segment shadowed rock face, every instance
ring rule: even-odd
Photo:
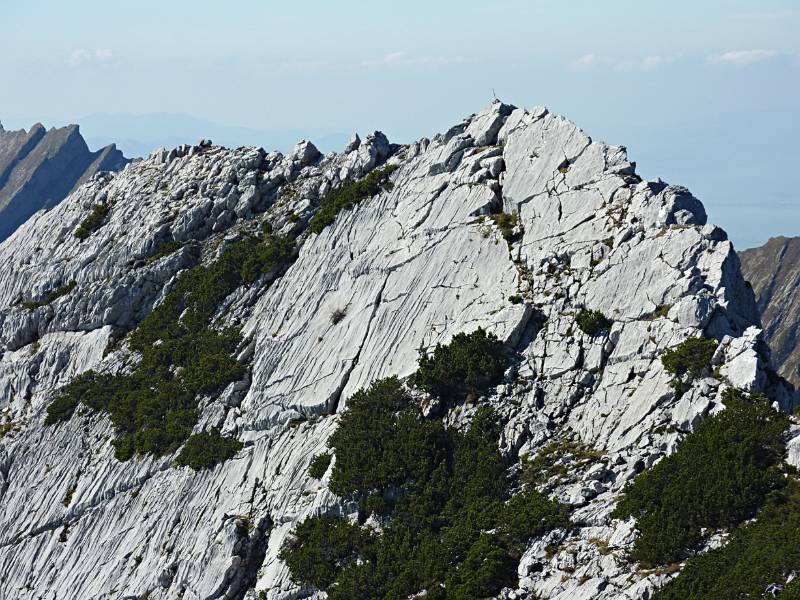
[[[59,203],[72,191],[98,171],[113,171],[121,169],[128,162],[113,144],[92,153],[81,136],[77,125],[71,125],[63,128],[47,130],[40,124],[35,124],[30,130],[6,131],[0,125],[0,241],[5,239],[38,210],[51,208]]]
[[[305,141],[288,155],[251,148],[226,149],[209,143],[158,151],[118,173],[97,173],[51,210],[38,212],[0,245],[0,453],[0,598],[197,600],[214,598],[288,600],[311,597],[291,580],[278,551],[293,527],[311,514],[351,515],[355,508],[308,474],[309,461],[322,451],[352,393],[378,378],[413,374],[420,352],[482,326],[514,349],[518,361],[483,401],[493,407],[502,428],[500,448],[511,464],[563,438],[579,440],[606,456],[547,483],[546,495],[570,505],[574,528],[531,541],[518,565],[519,589],[503,597],[569,600],[646,600],[665,577],[624,560],[634,540],[633,524],[610,516],[624,485],[668,454],[708,413],[721,410],[725,385],[770,392],[786,411],[795,403],[791,391],[771,378],[756,303],[741,274],[739,260],[724,232],[710,223],[700,202],[682,187],[640,179],[624,148],[595,141],[571,122],[542,108],[524,110],[496,103],[442,133],[405,146],[393,145],[380,133],[353,140],[342,154],[321,155]],[[276,234],[298,233],[298,257],[284,273],[243,284],[219,304],[214,327],[240,327],[243,341],[235,356],[250,366],[244,379],[201,399],[196,432],[215,428],[245,444],[233,458],[202,473],[172,466],[176,455],[115,460],[112,425],[106,413],[84,413],[56,426],[44,426],[46,410],[59,388],[87,370],[122,373],[140,360],[125,340],[111,345],[112,332],[134,328],[194,260],[212,261],[231,241],[263,232],[266,221]],[[329,191],[389,163],[392,185],[342,213],[317,235],[305,228]],[[702,334],[719,342],[709,374],[678,395],[661,359],[665,350]],[[590,336],[575,325],[580,309],[600,310],[612,322],[606,331]],[[109,208],[100,226],[82,241],[75,230],[99,201]],[[509,244],[488,213],[515,212],[519,227]],[[448,417],[462,427],[476,407],[464,405]],[[172,254],[158,256],[162,242],[187,242]],[[69,293],[51,296],[68,283]]]
[[[778,367],[778,372],[794,384],[800,385],[800,338],[797,331],[800,326],[800,237],[787,238],[783,236],[772,238],[763,246],[739,252],[744,278],[752,284],[760,311],[766,339],[771,349],[773,361]]]

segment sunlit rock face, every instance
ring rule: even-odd
[[[519,589],[504,592],[508,598],[646,598],[666,576],[639,572],[623,558],[633,539],[632,524],[609,518],[624,483],[674,449],[677,441],[720,404],[724,378],[753,391],[767,390],[787,410],[792,404],[791,389],[765,374],[770,362],[760,338],[757,307],[726,234],[708,222],[702,204],[684,188],[638,178],[624,148],[596,142],[569,121],[542,108],[524,110],[497,102],[442,134],[400,147],[378,133],[351,141],[343,153],[323,156],[307,141],[286,156],[251,148],[231,150],[207,144],[158,151],[118,173],[97,173],[55,207],[35,214],[0,246],[0,424],[0,598],[286,599],[310,596],[293,583],[277,554],[296,522],[316,513],[349,514],[355,510],[307,474],[310,459],[322,450],[351,394],[379,377],[414,373],[419,353],[480,326],[497,335],[516,353],[516,364],[487,398],[503,421],[502,451],[511,458],[534,453],[555,439],[571,437],[595,448],[607,458],[571,471],[568,477],[545,487],[547,494],[571,505],[576,529],[565,542],[563,530],[531,542],[519,565]],[[172,466],[175,456],[114,459],[111,422],[101,413],[78,414],[61,426],[44,426],[45,410],[59,388],[84,371],[125,372],[139,359],[124,343],[109,344],[114,332],[131,330],[164,296],[194,260],[211,261],[231,242],[262,230],[267,221],[276,233],[299,232],[299,254],[288,270],[240,287],[219,306],[215,324],[240,327],[244,338],[237,356],[248,365],[247,377],[202,400],[197,432],[215,427],[245,443],[235,457],[205,472]],[[383,192],[339,214],[319,235],[303,230],[329,190],[387,164],[397,166]],[[698,380],[679,398],[660,359],[664,350],[699,334],[718,340],[714,376]],[[612,322],[607,331],[590,337],[574,325],[577,310],[600,310]],[[73,234],[97,203],[111,207],[103,225],[83,241]],[[518,213],[515,235],[508,243],[488,214]],[[180,250],[152,260],[164,241],[188,242]],[[72,291],[44,303],[49,293],[73,281]],[[545,549],[560,535],[556,554]]]

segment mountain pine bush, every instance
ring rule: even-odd
[[[646,565],[668,564],[681,560],[702,542],[709,532],[722,528],[730,528],[754,516],[772,490],[779,489],[785,482],[782,470],[782,461],[785,451],[784,433],[789,423],[787,416],[774,410],[764,398],[757,395],[749,398],[739,391],[729,389],[724,396],[725,410],[710,416],[680,443],[675,453],[666,457],[627,486],[613,516],[620,518],[635,516],[638,534],[631,557]]]
[[[136,454],[164,455],[174,452],[188,439],[197,420],[198,396],[215,392],[245,376],[246,367],[231,356],[241,342],[240,332],[234,328],[215,329],[211,327],[218,307],[228,295],[240,286],[250,283],[263,274],[284,267],[293,258],[294,240],[268,235],[264,239],[246,238],[227,247],[216,261],[207,266],[199,265],[182,273],[170,292],[139,324],[129,335],[129,346],[140,353],[141,359],[130,374],[113,375],[90,372],[83,374],[64,387],[48,408],[46,423],[53,424],[70,419],[80,403],[90,409],[108,413],[115,430],[115,457],[123,462]],[[226,455],[231,445],[223,446],[217,438],[203,437],[201,441],[216,444],[208,451],[220,456]],[[184,457],[190,465],[206,465],[206,459],[189,459],[198,449],[193,441]]]

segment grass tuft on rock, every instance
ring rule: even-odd
[[[515,231],[519,224],[519,215],[515,213],[496,213],[489,216],[493,220],[500,231],[503,238],[510,244],[519,239],[520,235]]]
[[[103,203],[96,203],[93,206],[89,215],[80,223],[78,228],[74,232],[75,237],[82,241],[88,238],[91,234],[102,226],[105,219],[110,211],[110,205]]]
[[[42,300],[38,301],[25,302],[21,305],[26,309],[31,310],[48,305],[59,298],[67,295],[75,289],[78,284],[74,281],[70,281],[70,282],[48,293]]]

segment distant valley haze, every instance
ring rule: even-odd
[[[450,126],[454,115],[468,116],[486,107],[493,96],[521,107],[544,105],[578,123],[592,138],[626,146],[642,175],[688,186],[740,249],[763,244],[770,236],[800,233],[800,198],[794,176],[800,157],[797,141],[800,136],[800,7],[790,0],[642,3],[625,0],[611,4],[582,0],[564,6],[548,1],[504,0],[488,3],[413,0],[369,6],[355,1],[301,5],[244,0],[227,13],[209,1],[164,3],[153,0],[114,5],[88,0],[79,4],[49,2],[39,44],[31,48],[26,27],[4,27],[0,36],[0,61],[6,93],[0,96],[0,119],[7,129],[27,128],[38,121],[57,128],[76,121],[92,150],[113,142],[128,156],[144,156],[158,146],[173,146],[206,138],[227,146],[251,145],[287,152],[301,137],[312,141],[324,152],[340,149],[354,131],[363,136],[379,129],[393,142],[407,143]],[[13,0],[0,4],[0,24],[40,22],[42,4]]]

